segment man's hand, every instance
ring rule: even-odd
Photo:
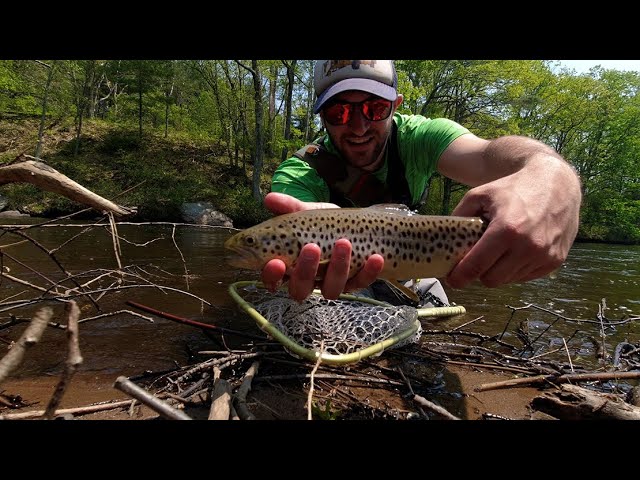
[[[581,198],[580,184],[577,176],[563,160],[542,155],[530,161],[519,171],[469,190],[451,214],[463,216],[480,216],[490,221],[489,226],[481,238],[470,251],[456,266],[447,277],[447,284],[455,288],[462,288],[478,278],[485,286],[494,287],[511,282],[522,282],[542,277],[559,268],[566,259],[577,233]]]
[[[310,243],[303,246],[294,268],[290,272],[283,261],[276,259],[269,261],[262,270],[261,279],[263,283],[270,291],[275,291],[288,277],[289,294],[292,298],[300,302],[309,296],[315,288],[319,286],[324,297],[328,299],[336,299],[342,292],[360,289],[368,286],[374,281],[382,270],[384,263],[383,257],[377,254],[371,255],[363,267],[353,278],[349,278],[352,247],[349,240],[343,238],[336,241],[332,255],[322,280],[316,281],[321,253],[320,247],[314,243]],[[336,205],[331,203],[319,203],[303,202],[289,195],[272,192],[265,197],[264,203],[266,208],[277,215],[310,209],[329,208],[340,208]]]

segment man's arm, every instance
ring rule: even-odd
[[[441,174],[472,187],[453,211],[452,215],[469,216],[480,216],[490,221],[489,226],[483,236],[447,277],[447,282],[451,287],[461,288],[478,278],[485,286],[497,286],[506,283],[524,281],[541,277],[560,267],[565,260],[577,233],[581,200],[580,181],[572,167],[552,148],[531,138],[516,136],[507,136],[488,141],[471,134],[465,134],[455,140],[442,154],[437,167]]]

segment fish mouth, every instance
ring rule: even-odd
[[[256,269],[262,262],[255,251],[243,248],[244,247],[225,242],[224,246],[227,251],[227,255],[224,257],[227,264],[233,267],[245,269]]]

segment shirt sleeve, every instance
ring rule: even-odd
[[[432,119],[419,115],[408,115],[396,114],[395,119],[398,126],[398,143],[399,155],[405,167],[406,176],[414,201],[417,201],[426,187],[428,180],[436,170],[440,156],[455,139],[464,134],[469,133],[468,129],[453,121],[445,118]]]
[[[328,202],[330,197],[328,188],[325,182],[308,163],[296,157],[291,157],[280,164],[272,176],[271,190],[275,192],[287,194],[305,202]]]

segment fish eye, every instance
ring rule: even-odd
[[[254,237],[249,235],[245,238],[245,242],[249,245],[253,245],[256,241]]]

